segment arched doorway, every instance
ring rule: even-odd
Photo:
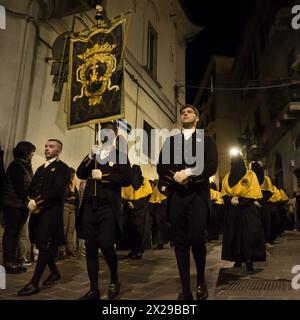
[[[275,157],[274,173],[274,177],[276,182],[278,186],[278,187],[282,188],[284,187],[283,182],[283,172],[282,159],[280,154],[278,152]]]

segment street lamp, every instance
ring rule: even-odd
[[[240,154],[240,150],[238,148],[234,147],[233,146],[230,150],[230,155],[233,156],[238,156],[236,155]]]

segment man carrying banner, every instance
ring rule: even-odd
[[[118,262],[115,247],[116,240],[120,235],[122,228],[121,193],[121,187],[131,185],[130,175],[131,167],[126,155],[120,151],[117,145],[117,128],[114,122],[106,122],[101,125],[101,138],[102,146],[93,146],[90,153],[82,162],[77,170],[77,175],[79,179],[87,179],[87,184],[83,198],[81,207],[76,222],[78,237],[85,240],[87,269],[90,282],[90,290],[79,300],[97,300],[101,298],[98,283],[99,264],[98,255],[98,248],[101,248],[105,260],[109,268],[111,275],[111,282],[108,289],[108,298],[113,300],[119,293],[121,285],[118,274]]]

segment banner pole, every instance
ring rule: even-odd
[[[100,133],[99,132],[99,123],[97,123],[96,122],[95,127],[94,144],[99,146],[99,140],[98,138]],[[97,194],[97,180],[94,180],[94,195],[96,198]],[[94,164],[94,168],[97,169],[97,155],[95,155]]]
[[[97,22],[97,28],[99,28],[101,27],[101,23],[103,19],[102,13],[103,9],[103,7],[102,6],[98,4],[95,9],[96,9],[96,14],[95,18]],[[95,135],[94,140],[95,138],[95,144],[99,146],[99,140],[98,138],[100,133],[99,132],[99,123],[96,123],[95,126]],[[95,179],[94,184],[94,195],[96,198],[97,194],[97,182]],[[94,166],[96,170],[97,168],[97,160],[95,155]]]

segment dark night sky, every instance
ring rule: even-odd
[[[186,53],[187,73],[186,78],[187,84],[195,85],[199,85],[208,64],[211,55],[218,54],[232,56],[236,53],[243,30],[246,21],[251,8],[251,0],[238,1],[226,0],[221,1],[213,0],[208,1],[198,0],[180,0],[182,6],[185,11],[187,16],[192,23],[202,26],[206,28],[198,34],[193,41],[188,43]],[[187,102],[192,103],[197,89],[187,89]]]

